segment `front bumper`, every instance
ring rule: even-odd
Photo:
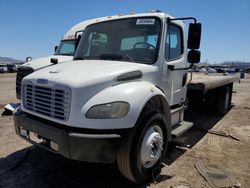
[[[20,111],[14,114],[14,124],[16,133],[22,138],[31,143],[38,146],[53,152],[61,155],[67,158],[81,161],[92,162],[111,163],[115,162],[116,158],[117,150],[121,142],[122,137],[118,134],[86,134],[81,132],[73,131],[69,131],[63,128],[59,128],[31,117],[26,113]],[[32,135],[37,135],[37,139],[33,139]],[[38,138],[40,138],[41,142],[38,142]],[[25,131],[25,134],[22,132]]]

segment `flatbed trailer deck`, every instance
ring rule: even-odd
[[[232,83],[240,80],[240,76],[236,74],[234,75],[229,75],[215,74],[193,73],[192,79],[188,85],[188,90],[193,90],[200,91],[204,94],[208,92],[210,90],[227,85],[232,84]]]
[[[240,80],[239,74],[231,75],[213,74],[193,73],[191,81],[188,83],[187,88],[187,96],[189,104],[190,107],[194,107],[199,109],[204,108],[205,108],[213,112],[217,112],[219,114],[223,115],[228,112],[231,106],[232,93],[233,87],[233,83]],[[190,75],[189,75],[189,81],[190,79]]]

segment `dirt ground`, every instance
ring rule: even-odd
[[[157,183],[138,185],[132,183],[124,178],[119,172],[116,165],[110,165],[86,163],[69,160],[29,144],[17,136],[14,131],[12,116],[0,116],[0,187],[135,187],[188,188],[203,188],[210,187],[206,181],[199,174],[194,166],[195,162],[199,160],[212,163],[221,164],[241,183],[241,187],[246,188],[250,187],[250,79],[242,79],[240,83],[235,83],[232,104],[232,109],[224,116],[219,116],[200,111],[191,111],[187,112],[185,119],[194,121],[194,127],[172,143],[169,148],[167,157],[164,162],[165,166],[162,170],[161,175]],[[15,74],[0,74],[0,112],[2,113],[5,104],[18,101],[15,97]],[[235,140],[229,137],[224,137],[206,133],[208,129],[225,131],[233,135],[238,137],[240,141]],[[191,145],[187,151],[176,148],[176,146]]]

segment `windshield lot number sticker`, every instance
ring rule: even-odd
[[[155,19],[152,19],[148,18],[146,19],[137,19],[136,25],[154,25],[155,21]]]

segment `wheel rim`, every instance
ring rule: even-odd
[[[224,106],[225,110],[227,110],[229,105],[229,92],[226,93],[225,101],[225,105]]]
[[[141,160],[142,165],[146,168],[150,168],[157,163],[157,162],[161,156],[162,151],[164,142],[163,141],[163,134],[162,130],[159,125],[155,125],[148,129],[144,136],[141,146],[141,150],[140,154]]]

